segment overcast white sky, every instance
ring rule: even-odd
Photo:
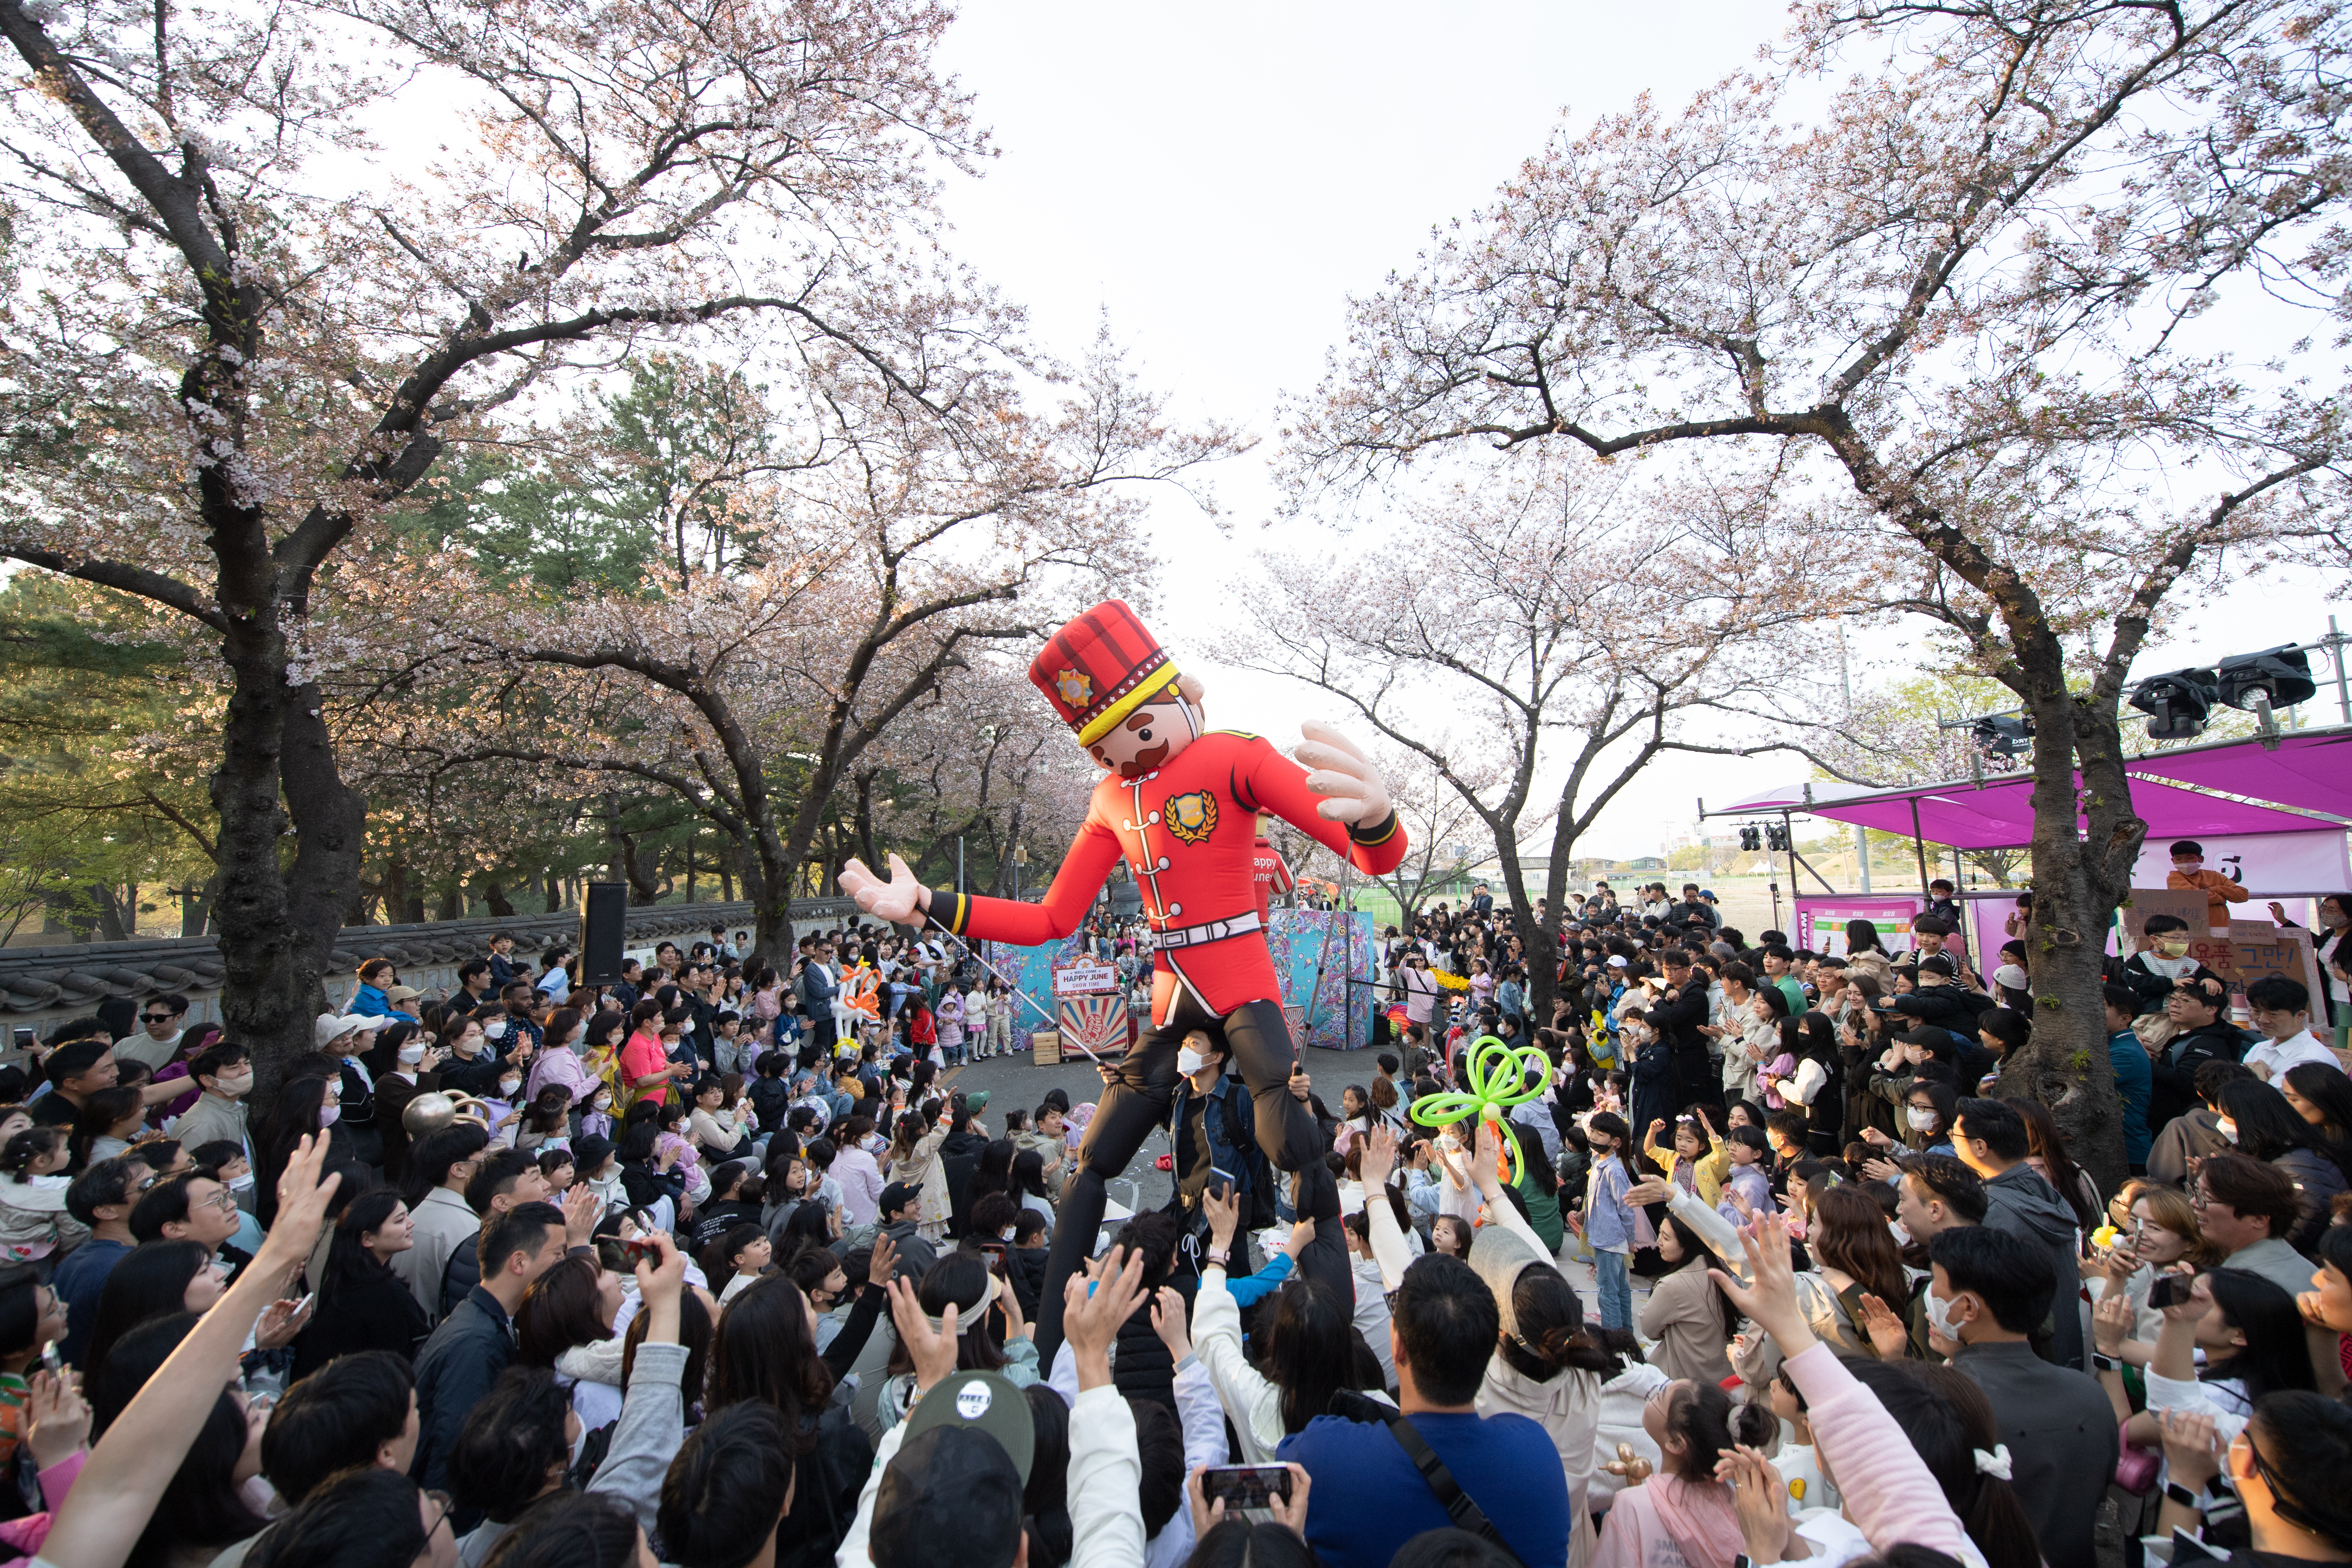
[[[1230,542],[1179,496],[1156,504],[1148,544],[1168,563],[1160,633],[1210,681],[1213,721],[1295,742],[1298,717],[1335,710],[1299,687],[1215,666],[1213,648],[1231,610],[1229,587],[1278,504],[1267,476],[1277,398],[1311,388],[1344,328],[1345,300],[1411,264],[1432,226],[1480,206],[1566,116],[1579,128],[1646,92],[1668,106],[1752,59],[1786,21],[1778,0],[1689,0],[1667,8],[1506,0],[1474,7],[1201,0],[1185,7],[1120,7],[1059,0],[968,0],[941,58],[972,92],[1002,153],[982,180],[956,183],[946,195],[957,252],[1031,310],[1039,340],[1066,357],[1082,353],[1103,312],[1152,384],[1173,393],[1180,413],[1228,419],[1269,437],[1251,456],[1220,466],[1214,485],[1235,526]],[[1591,854],[1643,855],[1691,824],[1697,795],[1719,805],[1804,774],[1797,758],[1663,759],[1580,847]],[[2158,670],[2323,632],[2331,605],[2315,574],[2233,594],[2142,668]],[[1867,651],[1878,662],[1901,663],[1901,639],[1884,638]],[[2333,702],[2307,717],[2333,722]],[[2352,630],[2352,607],[2332,606]]]

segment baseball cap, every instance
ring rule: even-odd
[[[404,1002],[415,1000],[424,994],[416,988],[404,985],[394,985],[387,989],[386,995],[388,1001],[395,1005]]]
[[[895,1213],[918,1196],[920,1191],[920,1184],[890,1183],[882,1190],[878,1205],[878,1211],[885,1215]]]
[[[1628,967],[1628,962],[1625,957],[1621,954],[1612,954],[1607,960],[1608,966],[1620,968]]]
[[[984,1110],[990,1100],[990,1091],[983,1089],[971,1091],[964,1097],[967,1110],[975,1114]]]
[[[1017,1415],[1023,1454],[1034,1453],[1034,1425],[1025,1398],[1006,1379],[986,1373],[959,1373],[931,1389],[908,1418],[909,1435],[881,1477],[876,1496],[868,1549],[876,1568],[964,1568],[965,1564],[1011,1562],[1021,1539],[1025,1465],[1016,1465],[999,1430],[1008,1436]],[[979,1404],[985,1398],[982,1420],[964,1419],[960,1412],[967,1403]]]

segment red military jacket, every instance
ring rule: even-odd
[[[1124,856],[1140,889],[1143,910],[1154,931],[1173,941],[1157,952],[1152,1011],[1155,1022],[1165,1022],[1180,988],[1188,988],[1219,1018],[1252,1000],[1279,1000],[1279,991],[1259,917],[1257,813],[1262,809],[1293,825],[1369,874],[1385,874],[1402,862],[1409,844],[1395,816],[1359,831],[1317,816],[1320,796],[1307,789],[1307,771],[1258,735],[1221,730],[1200,736],[1163,767],[1131,780],[1107,775],[1094,786],[1088,814],[1043,901],[1037,905],[932,889],[929,913],[957,934],[1034,946],[1062,938],[1076,930],[1114,863]],[[1225,934],[1226,921],[1243,929]]]

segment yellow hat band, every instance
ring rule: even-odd
[[[1143,673],[1127,690],[1076,732],[1080,745],[1090,747],[1128,718],[1137,709],[1153,699],[1175,682],[1178,673],[1172,660],[1163,659],[1160,663]]]

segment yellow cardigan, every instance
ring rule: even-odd
[[[1696,1162],[1694,1173],[1696,1194],[1709,1208],[1720,1203],[1722,1184],[1727,1178],[1730,1169],[1727,1147],[1720,1136],[1711,1136],[1709,1152]],[[1669,1180],[1676,1180],[1675,1167],[1681,1158],[1670,1143],[1661,1144],[1653,1142],[1645,1145],[1643,1153],[1666,1169]]]

